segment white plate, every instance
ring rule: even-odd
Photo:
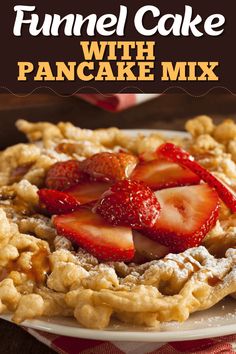
[[[236,333],[236,300],[228,297],[211,309],[193,314],[190,317],[187,321],[181,324],[174,322],[162,324],[160,330],[150,329],[139,327],[125,325],[114,321],[106,330],[94,330],[81,328],[75,320],[71,318],[63,318],[59,317],[25,321],[22,325],[31,328],[55,334],[74,337],[100,340],[119,341],[152,342],[165,342],[189,340],[214,337],[232,334]],[[167,136],[179,136],[186,137],[187,133],[168,131],[159,131]],[[125,130],[132,135],[138,132],[145,133],[155,132],[152,130]],[[11,316],[3,314],[0,318],[10,321]]]
[[[214,337],[232,334],[236,333],[236,300],[227,298],[209,310],[193,314],[190,317],[187,321],[181,324],[174,322],[161,324],[161,330],[150,330],[139,327],[125,325],[114,321],[106,330],[94,330],[81,328],[76,321],[70,318],[63,318],[59,317],[25,321],[22,326],[60,335],[98,340],[121,341],[150,342],[165,342],[190,340]],[[1,318],[10,321],[10,315],[2,315]]]

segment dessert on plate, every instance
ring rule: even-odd
[[[156,132],[149,134],[127,134],[116,128],[102,129],[92,131],[78,128],[69,123],[50,124],[45,122],[31,123],[20,119],[16,124],[18,129],[26,135],[29,142],[8,147],[0,155],[0,313],[12,313],[12,318],[16,323],[43,316],[63,316],[74,317],[82,327],[101,329],[106,328],[113,319],[126,323],[148,327],[158,327],[161,322],[187,320],[191,313],[208,309],[228,295],[234,296],[236,287],[236,123],[229,119],[216,126],[208,116],[201,116],[186,122],[186,128],[190,135],[169,137]]]

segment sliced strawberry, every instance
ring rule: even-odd
[[[105,152],[96,154],[89,158],[81,162],[80,169],[83,172],[89,175],[96,180],[107,181],[115,181],[124,179],[129,177],[138,162],[138,158],[133,155],[126,153],[114,153]]]
[[[159,243],[136,231],[133,231],[133,237],[135,249],[135,259],[137,259],[144,262],[162,258],[166,256],[169,252],[169,248]]]
[[[103,195],[96,206],[96,212],[100,214],[106,221],[113,225],[129,226],[135,229],[141,229],[145,227],[150,227],[154,225],[159,215],[160,209],[159,203],[153,191],[147,186],[144,183],[130,180],[126,180],[120,181],[115,184],[106,192]]]
[[[192,172],[196,174],[204,181],[217,190],[219,196],[226,205],[230,208],[232,212],[236,212],[236,196],[234,192],[230,188],[224,184],[213,175],[207,170],[194,160],[194,158],[187,152],[175,145],[170,143],[167,143],[162,145],[158,148],[157,153],[175,162],[184,167],[189,168]]]
[[[39,198],[41,203],[45,206],[47,211],[51,214],[62,214],[69,213],[77,209],[79,209],[78,208],[80,204],[74,197],[67,194],[56,190],[42,189],[38,191]]]
[[[81,172],[79,168],[80,166],[80,162],[75,160],[69,160],[69,161],[54,163],[56,164],[52,165],[48,171],[45,182],[47,188],[57,190],[64,190],[75,185],[79,182],[84,179],[84,175]]]
[[[155,192],[161,206],[161,211],[160,216],[153,228],[146,230],[148,236],[153,239],[170,248],[171,252],[177,253],[185,250],[188,248],[195,247],[199,245],[204,237],[216,223],[218,217],[219,207],[219,199],[216,191],[206,184],[201,184],[194,186],[189,186],[165,189]]]
[[[65,192],[73,197],[82,205],[93,202],[98,200],[104,192],[110,188],[111,184],[106,182],[83,182],[69,189],[65,190]]]
[[[167,160],[156,159],[154,160],[140,163],[135,169],[131,176],[132,179],[145,182],[148,186],[154,190],[158,190],[160,189],[179,186],[199,184],[200,180],[198,176],[188,169],[180,166],[178,164],[171,162]]]
[[[70,239],[99,259],[105,261],[129,261],[133,259],[134,255],[134,248],[132,234],[132,230],[127,227],[114,227],[106,223],[103,218],[86,208],[80,208],[79,210],[73,213],[54,217],[53,222],[59,235],[62,235]]]

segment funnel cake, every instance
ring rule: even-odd
[[[191,313],[208,309],[227,296],[236,293],[236,217],[223,202],[220,203],[219,216],[215,225],[207,234],[199,246],[187,249],[180,254],[169,253],[167,247],[161,245],[159,255],[160,259],[142,259],[134,258],[131,262],[109,261],[102,261],[57,232],[51,217],[39,203],[38,190],[43,187],[48,170],[56,163],[73,159],[81,161],[98,153],[105,152],[111,153],[123,151],[138,156],[151,156],[161,144],[171,140],[156,132],[147,136],[139,134],[129,137],[117,128],[101,129],[93,131],[78,128],[69,123],[59,123],[55,125],[43,122],[35,123],[19,120],[16,125],[18,129],[27,136],[29,143],[9,147],[0,153],[0,313],[12,313],[12,318],[16,323],[42,316],[63,316],[74,317],[80,325],[89,328],[106,328],[113,317],[123,322],[146,327],[158,327],[162,321],[186,321]],[[186,129],[191,134],[187,138],[172,137],[171,142],[182,147],[192,154],[199,163],[232,189],[236,189],[236,124],[228,119],[216,127],[210,117],[201,116],[187,122]]]

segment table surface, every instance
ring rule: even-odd
[[[64,98],[42,92],[42,94],[33,95],[26,97],[17,97],[12,95],[0,94],[0,148],[18,142],[23,139],[23,136],[14,130],[14,123],[16,119],[23,118],[32,121],[46,120],[54,122],[61,121],[71,121],[80,127],[93,129],[103,127],[116,126],[122,128],[149,128],[177,130],[184,130],[184,126],[187,119],[196,115],[203,114],[207,114],[212,115],[218,122],[226,117],[230,117],[236,120],[236,97],[229,94],[216,94],[204,96],[199,98],[186,95],[165,95],[146,103],[123,112],[115,113],[105,112],[82,101],[76,97],[70,98]],[[34,354],[51,354],[54,352],[33,338],[21,328],[1,320],[0,321],[0,353],[17,354],[15,353]]]

